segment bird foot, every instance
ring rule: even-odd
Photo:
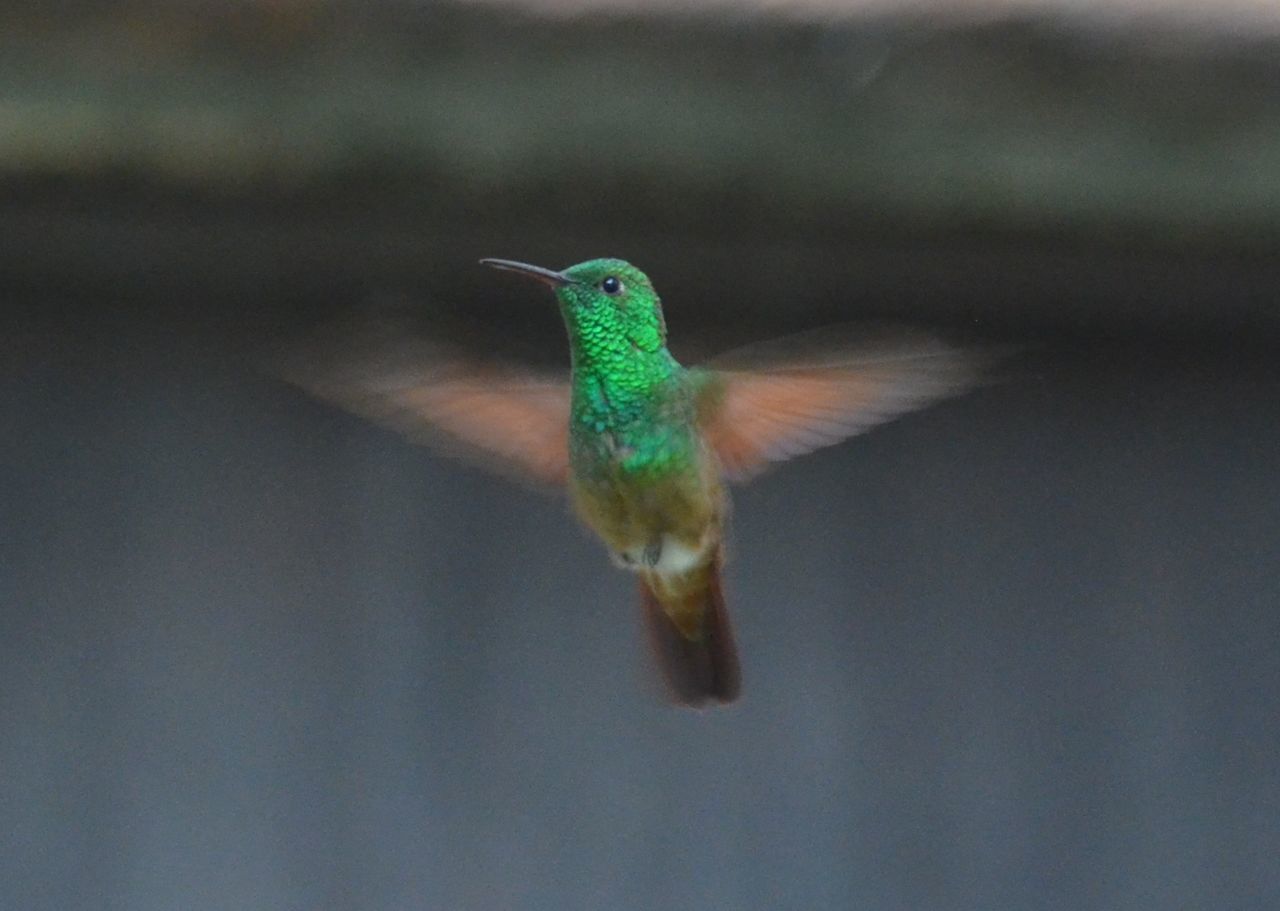
[[[664,552],[663,541],[660,537],[653,540],[642,549],[638,548],[622,551],[611,551],[611,558],[613,563],[620,568],[633,570],[652,569],[660,565]]]

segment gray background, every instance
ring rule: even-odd
[[[764,18],[518,21],[489,58],[494,14],[467,7],[362,18],[359,43],[339,14],[269,41],[248,25],[191,34],[149,26],[132,81],[82,73],[126,58],[83,51],[85,33],[127,44],[143,20],[121,5],[118,20],[79,13],[19,22],[2,40],[57,50],[7,86],[6,128],[30,127],[39,143],[3,145],[0,276],[6,318],[0,372],[0,907],[18,909],[489,909],[493,908],[1260,909],[1280,907],[1280,618],[1275,543],[1280,532],[1280,368],[1275,365],[1275,172],[1259,167],[1276,111],[1269,38],[1055,20],[967,26],[894,18],[814,24]],[[630,257],[658,281],[678,356],[829,321],[886,318],[1024,346],[995,385],[776,470],[737,492],[728,587],[744,660],[744,701],[727,711],[683,712],[661,702],[643,651],[633,589],[558,502],[456,464],[307,398],[262,369],[272,350],[331,320],[390,305],[416,314],[425,330],[502,356],[562,365],[563,335],[546,295],[473,265],[485,255],[562,265],[604,253]],[[146,72],[187,73],[192,95],[237,109],[309,75],[359,70],[393,82],[442,60],[425,93],[466,73],[546,59],[545,85],[564,87],[555,142],[522,125],[470,172],[429,150],[462,134],[335,130],[361,151],[347,172],[313,149],[292,172],[231,179],[254,155],[286,154],[251,129],[210,174],[123,153],[161,90]],[[659,134],[729,109],[746,71],[772,71],[779,90],[708,126],[741,165],[730,180],[705,142],[644,145],[639,169],[581,151],[596,106],[572,107],[585,82],[573,55],[538,56],[552,38],[570,48],[625,42],[639,73],[663,65],[682,94],[656,122]],[[137,116],[83,146],[104,160],[34,154],[67,138],[53,126],[90,117],[76,90]],[[865,61],[867,43],[907,62],[862,89],[814,87],[805,60]],[[877,172],[842,185],[821,155],[892,145],[883,125],[901,121],[898,184]],[[768,131],[784,115],[829,145],[781,156]],[[922,101],[850,139],[893,93],[897,71]],[[624,65],[601,109],[641,103]],[[1124,154],[1090,139],[1126,109]],[[359,55],[406,44],[426,49],[371,70]],[[410,94],[388,101],[388,123],[422,110]],[[1008,117],[972,112],[1005,85]],[[1006,127],[1046,166],[1020,169]],[[1105,152],[1073,176],[1052,163],[1078,160],[1081,147]],[[239,94],[202,93],[216,74],[243,80]],[[1182,80],[1142,86],[1152,58]],[[47,116],[38,130],[16,112],[34,96]],[[1086,142],[1045,128],[1072,112]],[[501,107],[476,103],[474,127],[501,121]],[[138,148],[181,147],[179,125]],[[1175,190],[1137,177],[1184,170]],[[760,177],[786,160],[794,173],[771,184]],[[805,175],[821,173],[824,192],[804,197]],[[265,105],[298,132],[297,109]],[[1225,109],[1186,87],[1238,102]]]

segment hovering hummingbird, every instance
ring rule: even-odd
[[[605,257],[558,271],[503,259],[482,259],[485,265],[522,274],[552,288],[569,336],[572,369],[567,380],[453,358],[413,363],[369,360],[354,374],[293,379],[321,396],[410,433],[424,430],[526,478],[566,487],[576,514],[607,546],[616,564],[638,574],[644,620],[659,664],[674,701],[689,706],[732,702],[740,693],[739,662],[721,585],[728,500],[725,482],[746,480],[772,463],[830,445],[897,415],[966,389],[976,380],[983,358],[919,335],[877,336],[852,345],[845,334],[818,331],[741,350],[700,367],[684,367],[670,354],[661,302],[648,276],[625,261]]]

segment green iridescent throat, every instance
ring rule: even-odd
[[[645,275],[621,260],[588,261],[564,272],[573,281],[556,290],[569,337],[573,364],[573,421],[571,427],[571,445],[577,469],[594,474],[612,465],[629,474],[642,475],[691,466],[696,450],[692,405],[687,389],[686,372],[666,349],[666,332],[660,301]],[[600,287],[611,277],[620,283],[620,291],[611,295]]]

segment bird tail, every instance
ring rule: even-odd
[[[709,563],[679,575],[641,574],[642,610],[652,649],[672,698],[677,704],[700,708],[708,703],[730,703],[738,697],[740,690],[740,671],[736,648],[721,586],[720,559],[718,555]]]

